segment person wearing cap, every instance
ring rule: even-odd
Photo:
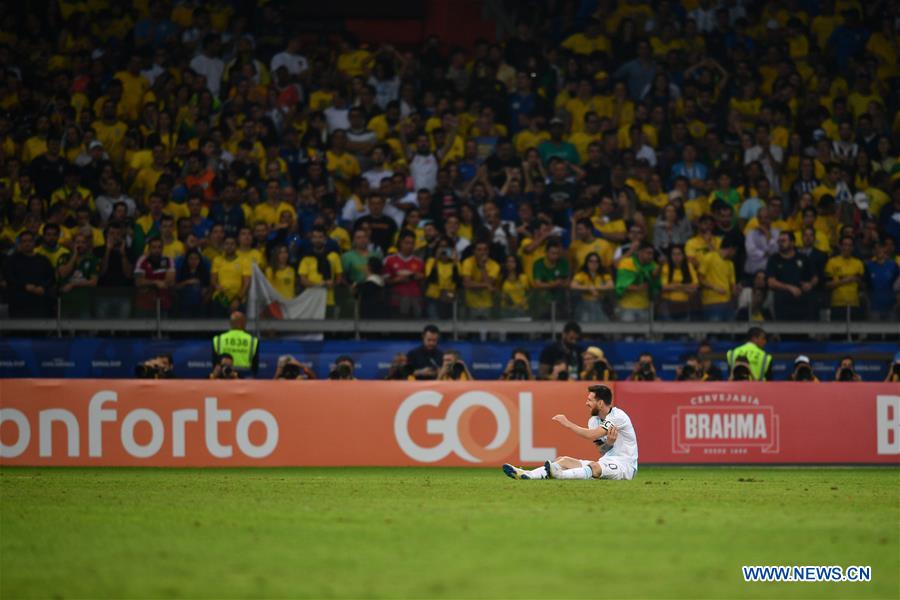
[[[809,357],[805,355],[799,355],[794,361],[794,368],[789,378],[790,381],[802,381],[817,382],[821,381],[814,374]]]
[[[543,142],[538,146],[538,152],[542,161],[545,165],[549,164],[551,158],[557,158],[571,164],[579,164],[580,158],[576,147],[572,144],[564,140],[565,124],[563,120],[558,117],[553,117],[550,122],[550,139]]]
[[[583,365],[583,369],[580,374],[580,379],[586,381],[612,381],[616,380],[616,373],[605,357],[604,353],[598,346],[591,346],[586,349],[582,355]]]

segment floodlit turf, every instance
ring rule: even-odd
[[[642,468],[633,482],[509,480],[497,469],[248,469],[230,470],[48,469],[3,468],[0,472],[0,597],[277,597],[606,598],[629,597],[704,598],[716,597],[897,598],[900,575],[900,470],[867,468]],[[872,565],[872,583],[744,583],[740,569],[743,564]]]

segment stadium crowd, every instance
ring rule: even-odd
[[[448,49],[431,37],[418,49],[366,44],[351,37],[295,37],[274,1],[245,12],[228,2],[59,0],[45,14],[4,4],[0,34],[0,230],[2,287],[11,317],[52,316],[61,297],[64,317],[126,317],[157,313],[180,317],[225,316],[244,307],[255,266],[285,298],[308,287],[325,286],[330,316],[447,318],[456,307],[468,318],[547,317],[551,311],[583,322],[647,320],[652,308],[660,319],[897,319],[900,284],[900,194],[897,3],[893,1],[661,1],[537,2],[507,39]]]

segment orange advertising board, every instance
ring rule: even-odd
[[[495,466],[506,462],[535,465],[560,455],[595,458],[595,447],[550,419],[561,412],[582,425],[588,420],[585,382],[206,381],[202,380],[162,381],[13,379],[0,381],[0,463],[6,465],[189,466],[325,466],[380,465]],[[617,404],[631,416],[637,434],[641,461],[661,463],[895,463],[900,462],[900,388],[897,384],[691,383],[620,383],[614,384]],[[835,415],[840,415],[840,439],[855,439],[855,444],[835,444]]]

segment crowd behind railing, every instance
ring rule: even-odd
[[[600,1],[593,15],[571,17],[555,3],[540,2],[518,23],[515,35],[451,49],[430,37],[421,49],[362,44],[351,36],[307,38],[292,35],[277,3],[237,10],[227,3],[58,3],[45,14],[6,5],[0,32],[0,275],[0,287],[11,318],[220,317],[246,307],[254,264],[286,299],[312,287],[325,287],[330,318],[574,318],[582,322],[669,320],[897,320],[900,288],[900,164],[898,160],[898,36],[890,2],[827,1],[787,11],[777,3]]]

